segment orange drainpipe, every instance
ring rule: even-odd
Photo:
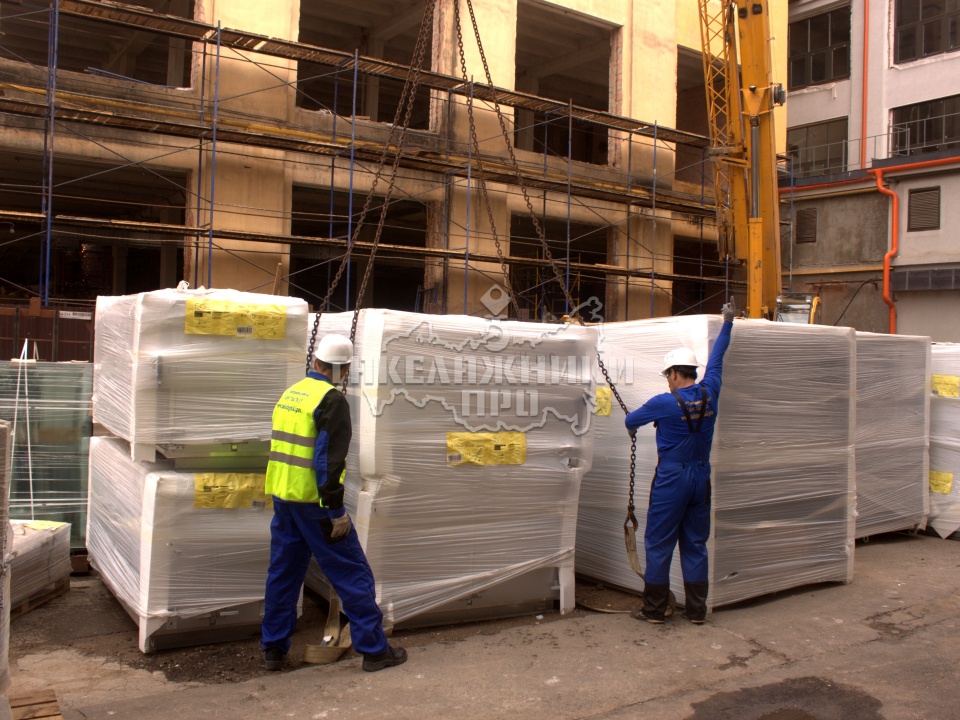
[[[891,232],[891,248],[884,256],[883,271],[883,299],[890,309],[890,319],[889,330],[890,334],[896,334],[897,319],[896,310],[890,294],[890,275],[892,258],[897,254],[899,241],[899,203],[897,194],[883,185],[883,178],[885,173],[897,172],[934,167],[959,163],[960,159],[954,157],[903,164],[880,169],[871,169],[866,172],[875,176],[877,188],[880,192],[891,197],[892,203]]]
[[[869,173],[874,175],[878,191],[890,197],[892,210],[891,225],[891,241],[890,250],[885,253],[883,261],[883,290],[882,295],[884,302],[889,306],[889,334],[896,335],[897,319],[896,309],[890,294],[891,259],[898,253],[899,231],[899,201],[896,193],[883,185],[884,169],[870,169]]]

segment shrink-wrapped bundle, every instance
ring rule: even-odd
[[[856,536],[861,538],[884,532],[917,528],[924,525],[929,509],[928,459],[930,391],[930,338],[857,332],[856,469],[857,503]]]
[[[709,608],[809,583],[852,580],[855,523],[854,396],[856,383],[854,333],[851,329],[738,320],[724,361],[723,380],[712,452],[712,495]],[[594,463],[581,488],[577,544],[577,573],[638,593],[643,589],[642,580],[632,571],[624,548],[623,527],[627,503],[630,444],[621,408],[613,401],[609,415],[596,416]],[[693,316],[604,324],[600,329],[601,354],[629,410],[669,388],[661,373],[665,353],[682,346],[696,352],[700,380],[722,321],[715,316]],[[657,459],[654,427],[639,428],[635,493],[638,551],[644,564],[643,537],[649,494]],[[671,590],[684,602],[679,558],[676,552],[671,567]]]
[[[70,541],[71,529],[69,524],[60,522],[39,520],[11,520],[12,540],[10,568],[12,607],[18,608],[23,604],[51,593],[59,593],[69,587],[69,579],[72,568],[70,557]]]
[[[347,465],[346,503],[376,578],[377,596],[387,626],[437,623],[508,615],[552,607],[558,599],[562,612],[574,609],[573,561],[579,482],[591,463],[596,331],[582,327],[494,321],[464,316],[436,316],[372,309],[361,311],[349,391],[354,433]],[[319,333],[349,333],[351,314],[323,315]],[[314,569],[308,576],[308,584],[324,592],[322,576]]]
[[[286,387],[302,377],[308,308],[301,299],[222,290],[196,290],[168,289],[128,296],[101,297],[97,299],[93,410],[94,420],[133,445],[138,458],[153,460],[152,456],[137,452],[140,444],[150,449],[157,444],[197,444],[270,439],[272,408]]]
[[[0,418],[15,425],[10,491],[10,517],[70,523],[71,545],[78,548],[84,547],[89,439],[92,433],[91,404],[93,364],[84,362],[0,362]]]
[[[929,483],[930,491],[930,511],[928,524],[942,537],[946,538],[960,529],[960,473],[960,344],[936,343],[932,347],[932,364]]]
[[[8,500],[12,460],[12,447],[13,443],[11,427],[6,421],[0,421],[0,714],[9,708],[5,696],[11,682],[9,665],[10,629],[10,615],[11,601],[9,565],[12,540],[12,533],[8,519]]]
[[[188,473],[174,471],[169,461],[150,463],[132,461],[125,441],[95,437],[90,444],[90,495],[87,540],[90,557],[108,587],[139,626],[139,645],[142,652],[169,646],[228,640],[259,632],[269,555],[272,500],[264,495],[264,474],[224,472]]]

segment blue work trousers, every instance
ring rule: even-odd
[[[680,555],[683,578],[686,583],[708,582],[708,555],[706,545],[710,530],[710,468],[708,463],[696,461],[685,463],[666,462],[661,461],[657,468],[651,490],[644,539],[646,562],[644,581],[648,584],[668,585],[673,552],[679,540]]]
[[[327,540],[321,527],[321,520],[329,520],[343,512],[325,509],[314,503],[286,502],[274,497],[274,515],[271,525],[271,555],[266,587],[261,646],[264,650],[273,647],[288,653],[297,620],[296,606],[312,554],[341,599],[343,612],[349,618],[353,647],[361,654],[381,654],[390,647],[382,627],[382,614],[377,604],[374,578],[354,528],[343,538],[332,543]]]

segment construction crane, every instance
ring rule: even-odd
[[[708,152],[715,169],[715,191],[718,225],[718,249],[721,256],[745,266],[747,274],[746,315],[752,318],[788,319],[795,322],[801,316],[811,323],[818,312],[811,297],[781,293],[780,231],[777,165],[773,108],[785,102],[785,92],[781,84],[773,83],[771,67],[769,0],[698,0],[708,115],[712,146]]]

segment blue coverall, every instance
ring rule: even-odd
[[[346,399],[337,390],[330,390],[313,412],[317,432],[313,463],[318,485],[318,492],[326,508],[317,503],[289,502],[273,496],[274,515],[271,525],[271,555],[266,587],[261,649],[278,648],[285,654],[289,651],[297,620],[296,606],[312,554],[341,599],[343,611],[350,621],[352,643],[357,652],[366,655],[378,655],[388,651],[389,645],[382,627],[382,614],[376,602],[375,580],[353,526],[347,535],[337,540],[328,540],[324,532],[324,524],[329,535],[331,519],[345,514],[342,502],[343,490],[339,483],[352,433],[349,409]],[[308,377],[329,382],[327,376],[311,371]]]
[[[669,586],[669,574],[673,552],[679,541],[682,572],[685,583],[708,583],[708,555],[706,545],[710,530],[710,453],[718,410],[723,358],[731,340],[732,322],[724,322],[710,356],[702,381],[676,391],[684,401],[695,429],[701,414],[701,387],[706,393],[706,404],[699,432],[692,432],[688,420],[674,395],[669,392],[657,395],[626,416],[625,424],[628,430],[634,431],[641,425],[655,422],[658,453],[658,463],[651,489],[644,540],[646,560],[644,581],[646,586]]]

